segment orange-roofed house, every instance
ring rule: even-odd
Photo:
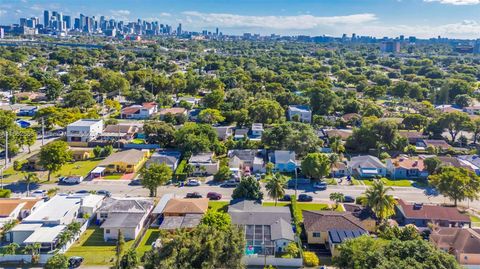
[[[13,220],[18,220],[26,217],[43,203],[44,200],[39,198],[4,198],[0,200],[0,229],[6,223]]]
[[[400,156],[394,159],[387,159],[386,162],[387,169],[387,173],[391,178],[396,179],[423,179],[428,177],[428,172],[424,164],[424,160],[419,158],[410,158],[406,156]]]
[[[144,103],[141,105],[133,105],[122,109],[121,114],[121,118],[128,119],[149,119],[153,114],[157,113],[158,105],[154,102],[146,102],[148,103]]]
[[[161,216],[159,220],[159,229],[167,230],[186,229],[192,229],[199,225],[202,218],[208,209],[208,204],[209,200],[206,198],[194,199],[172,198],[169,199],[164,208]]]

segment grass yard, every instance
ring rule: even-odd
[[[208,210],[220,212],[227,212],[228,208],[229,202],[225,201],[209,201],[208,206]]]
[[[86,177],[89,173],[92,170],[96,167],[101,160],[99,159],[89,159],[89,160],[70,162],[66,164],[57,172],[52,174],[50,182],[47,181],[48,177],[48,171],[39,171],[35,172],[40,179],[42,183],[56,183],[59,176],[63,176],[74,175],[80,175]],[[6,183],[15,182],[23,179],[23,172],[18,172],[13,170],[13,166],[4,171],[4,182]]]
[[[403,179],[401,180],[393,180],[384,178],[382,179],[381,179],[386,186],[399,187],[412,187],[412,181]],[[370,186],[373,184],[374,180],[372,179],[364,179],[362,180],[361,180],[365,185]]]
[[[105,242],[103,238],[103,229],[97,226],[92,225],[84,232],[80,238],[66,253],[67,257],[76,256],[80,256],[84,258],[84,265],[110,265],[114,263],[115,259],[115,242]],[[135,241],[131,240],[126,242],[124,249],[129,249]]]
[[[123,173],[119,173],[117,174],[110,174],[102,177],[102,179],[111,180],[117,180],[121,179],[124,175]]]
[[[303,222],[303,218],[302,211],[305,210],[331,210],[330,206],[327,204],[312,203],[304,202],[297,202],[297,219],[298,219],[302,222]],[[343,207],[341,206],[340,206],[335,210],[338,211],[344,211]]]
[[[145,140],[143,139],[135,138],[137,139],[133,139],[131,142],[131,143],[136,144],[145,144]]]
[[[136,249],[137,253],[137,255],[140,259],[143,256],[145,252],[149,251],[152,247],[152,243],[156,241],[156,239],[158,239],[160,235],[160,233],[159,229],[155,228],[149,228],[146,232],[144,236]]]
[[[277,205],[276,206],[282,207],[285,206],[290,206],[290,202],[277,202]],[[264,202],[263,201],[262,206],[272,207],[270,206],[275,206],[275,203],[276,202]]]
[[[476,216],[472,214],[468,214],[472,223],[472,226],[475,227],[480,227],[480,217]]]

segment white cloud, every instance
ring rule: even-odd
[[[475,5],[480,4],[480,0],[424,0],[424,2],[437,2],[441,4],[459,5]]]
[[[129,16],[131,12],[128,10],[110,10],[111,15],[113,16],[120,17],[124,17]]]
[[[159,14],[161,15],[159,16],[165,17],[169,17],[173,14],[167,12],[163,12]]]
[[[282,16],[250,16],[222,13],[202,13],[194,11],[187,11],[182,14],[186,16],[186,21],[190,21],[203,26],[220,26],[226,28],[242,28],[242,27],[274,29],[281,30],[303,30],[314,29],[322,26],[345,25],[350,25],[361,24],[377,20],[377,18],[374,14],[368,13],[357,14],[342,16],[321,17],[310,15]]]

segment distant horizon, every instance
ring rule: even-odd
[[[0,5],[0,25],[18,24],[21,17],[39,17],[43,22],[43,10],[56,11],[76,17],[81,13],[87,16],[104,17],[131,22],[139,20],[154,21],[175,26],[182,22],[184,30],[199,32],[203,30],[214,31],[217,26],[225,35],[240,35],[244,33],[267,35],[272,34],[294,36],[303,35],[340,37],[344,34],[350,36],[354,33],[358,36],[370,36],[378,38],[389,37],[393,38],[403,35],[407,38],[413,36],[422,39],[427,39],[441,37],[453,39],[480,39],[480,0],[312,0],[245,0],[241,1],[221,0],[207,0],[203,1],[187,0],[173,2],[169,1],[143,0],[141,4],[119,0],[115,1],[111,0],[97,1],[85,0],[80,3],[60,0],[1,0]]]

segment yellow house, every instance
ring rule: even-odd
[[[72,153],[72,158],[76,161],[80,161],[89,159],[91,157],[92,153],[90,148],[73,148],[71,149]]]
[[[100,162],[98,166],[105,168],[105,173],[135,173],[140,169],[150,153],[147,151],[143,151],[135,149],[126,150],[117,152],[112,154]]]

